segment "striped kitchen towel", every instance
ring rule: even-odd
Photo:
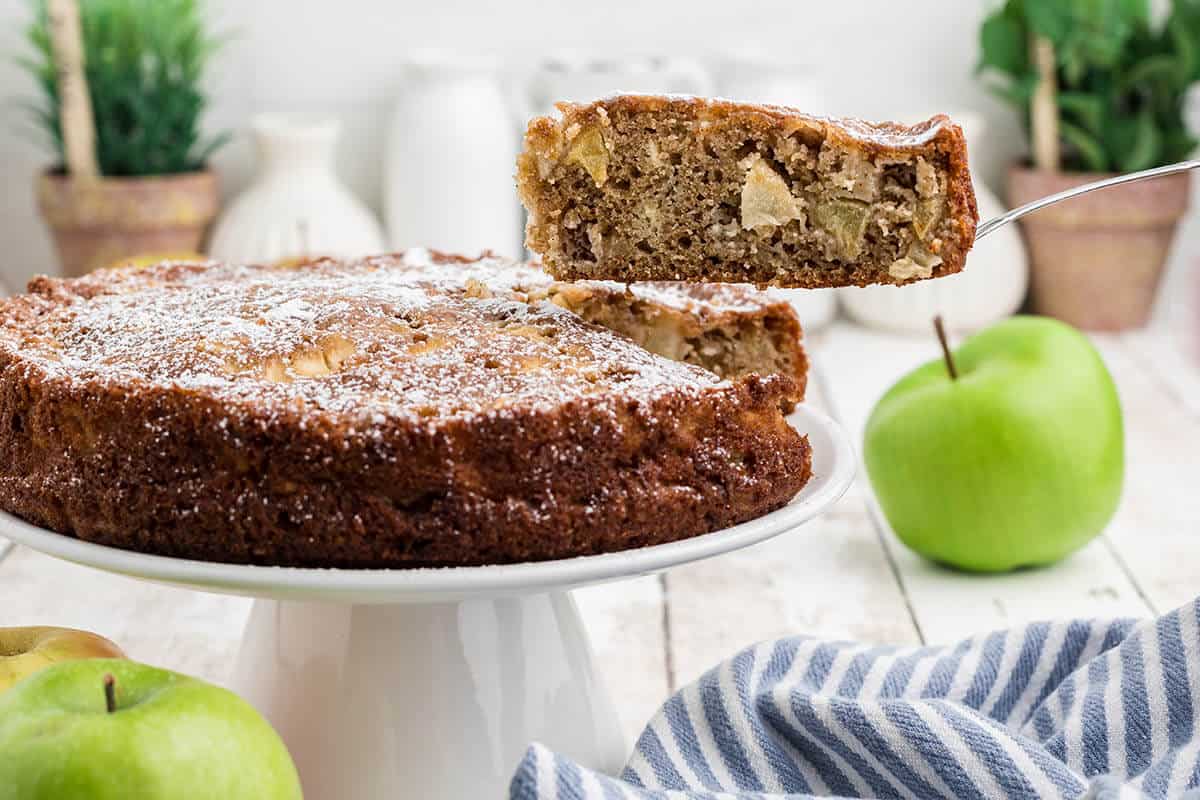
[[[857,798],[1192,798],[1199,799],[1200,755],[1200,600],[1157,619],[1042,623],[976,637],[948,647],[876,647],[798,637],[765,643],[741,652],[671,698],[643,732],[620,780],[595,773],[537,744],[528,750],[510,786],[512,800],[694,800],[830,796]]]

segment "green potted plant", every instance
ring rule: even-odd
[[[1185,93],[1200,75],[1200,0],[1172,0],[1165,22],[1153,24],[1148,0],[1008,0],[986,18],[981,30],[981,71],[995,89],[1018,110],[1032,145],[1032,161],[1013,166],[1008,175],[1009,202],[1016,205],[1115,173],[1140,170],[1186,159],[1196,145],[1184,122]],[[1033,309],[1090,329],[1120,329],[1142,325],[1149,315],[1170,244],[1188,200],[1189,175],[1183,174],[1092,194],[1048,208],[1021,221],[1031,256],[1031,298]]]
[[[199,121],[207,100],[200,79],[217,43],[205,30],[200,0],[79,0],[33,0],[33,20],[26,33],[33,54],[20,62],[39,85],[40,97],[30,105],[35,121],[58,157],[58,163],[38,176],[36,189],[40,210],[53,234],[64,273],[76,275],[135,256],[195,253],[218,207],[216,176],[206,168],[208,158],[226,138],[203,139]]]

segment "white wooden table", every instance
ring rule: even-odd
[[[873,512],[863,477],[826,517],[754,548],[652,577],[580,591],[579,602],[630,739],[671,691],[744,646],[766,638],[798,633],[890,643],[947,642],[965,635],[1035,619],[1069,616],[1144,615],[1168,610],[1200,594],[1200,371],[1159,334],[1143,332],[1095,338],[1116,379],[1125,411],[1127,434],[1127,484],[1119,513],[1104,535],[1064,562],[1050,568],[1001,576],[966,576],[927,564],[900,545]],[[117,641],[135,658],[222,682],[229,676],[250,601],[157,586],[64,563],[0,541],[0,625],[56,624],[95,630]],[[815,360],[809,401],[841,419],[857,442],[872,404],[901,373],[938,354],[933,336],[909,338],[872,332],[840,322],[808,341]]]

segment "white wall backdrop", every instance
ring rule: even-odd
[[[402,64],[415,47],[486,53],[508,63],[521,63],[560,50],[605,51],[618,54],[703,56],[758,50],[811,64],[822,85],[828,112],[876,118],[910,117],[939,111],[978,110],[989,121],[988,147],[972,156],[988,183],[1000,190],[1004,164],[1025,147],[1010,111],[980,88],[974,77],[979,22],[993,0],[842,0],[831,3],[809,0],[747,0],[738,4],[708,0],[506,0],[437,0],[209,0],[214,28],[227,32],[231,40],[212,68],[210,128],[241,131],[254,111],[329,111],[343,119],[344,131],[339,152],[339,173],[376,210],[380,201],[380,151],[392,101],[402,81]],[[54,269],[49,240],[33,206],[32,180],[50,158],[29,136],[15,102],[30,95],[31,85],[11,59],[23,49],[22,32],[28,18],[28,0],[0,0],[0,276],[19,286],[32,274]],[[1193,214],[1183,230],[1162,300],[1173,309],[1195,292],[1191,244],[1200,228],[1200,215]],[[242,188],[253,165],[248,139],[240,134],[215,159],[227,195]]]

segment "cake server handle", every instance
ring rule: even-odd
[[[1119,175],[1072,188],[1038,199],[994,217],[980,224],[976,230],[975,239],[977,241],[991,232],[1007,224],[1050,205],[1090,192],[1122,184],[1145,180],[1200,168],[1200,160],[1189,160],[1141,171]]]

